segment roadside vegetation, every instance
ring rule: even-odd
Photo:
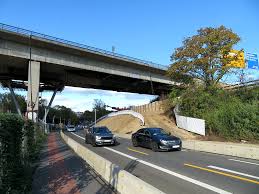
[[[183,41],[183,46],[175,50],[171,57],[173,63],[168,70],[168,76],[173,80],[183,83],[185,87],[173,89],[169,96],[169,100],[171,107],[178,105],[181,115],[204,119],[206,123],[206,134],[209,136],[217,136],[223,139],[237,141],[235,140],[259,141],[259,87],[248,88],[244,87],[236,90],[226,90],[222,89],[221,81],[224,76],[236,76],[237,69],[228,64],[230,64],[238,60],[236,57],[227,57],[228,53],[232,50],[233,46],[240,41],[238,35],[221,25],[219,28],[203,28],[198,31],[197,35],[188,38]]]
[[[16,194],[28,193],[31,191],[32,179],[33,174],[36,167],[36,162],[38,158],[42,143],[45,141],[45,136],[43,132],[39,127],[35,125],[30,121],[24,121],[21,117],[16,114],[10,113],[0,113],[0,175],[0,193],[12,193]]]
[[[8,193],[17,194],[30,193],[32,185],[32,178],[38,162],[41,148],[46,138],[43,128],[29,120],[20,117],[16,112],[15,106],[9,93],[0,94],[0,168],[0,193]],[[86,111],[82,114],[78,115],[73,111],[71,109],[64,106],[57,106],[50,108],[50,110],[47,119],[48,124],[53,122],[57,124],[61,121],[66,123],[67,125],[69,121],[71,124],[88,123],[94,122],[95,116],[95,109],[97,119],[100,117],[109,113],[106,109],[106,105],[100,100],[95,100],[94,102],[92,111]],[[26,111],[26,104],[25,97],[21,95],[16,95],[16,98],[21,109],[22,114],[24,115]],[[41,120],[43,118],[47,101],[41,98],[40,102],[38,115]]]

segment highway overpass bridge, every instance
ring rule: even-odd
[[[50,36],[0,23],[0,78],[4,86],[11,88],[15,87],[28,88],[28,111],[33,111],[37,110],[38,98],[39,89],[46,89],[61,90],[63,86],[68,86],[109,90],[121,92],[130,92],[144,94],[151,94],[160,95],[168,92],[174,83],[165,76],[166,71],[166,67],[150,62],[103,50]],[[23,82],[15,82],[11,80],[20,80]],[[28,81],[27,85],[22,81]]]

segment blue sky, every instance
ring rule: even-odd
[[[196,33],[196,29],[209,26],[216,27],[223,24],[241,36],[241,41],[236,47],[237,50],[242,48],[247,52],[254,52],[259,54],[259,0],[219,0],[215,1],[201,0],[135,0],[77,0],[72,1],[56,0],[46,0],[42,1],[30,0],[0,0],[0,22],[12,25],[77,42],[104,49],[110,50],[114,45],[116,52],[138,58],[148,60],[165,65],[170,64],[170,56],[175,48],[180,46],[183,39]],[[152,96],[99,91],[88,89],[68,88],[63,91],[62,95],[58,95],[55,104],[63,104],[77,110],[91,109],[92,99],[100,98],[110,105],[126,106],[134,104],[141,104],[149,102]],[[249,77],[258,79],[259,75],[258,71],[247,71]],[[50,93],[44,93],[42,97],[50,98]],[[76,91],[72,96],[71,91]]]

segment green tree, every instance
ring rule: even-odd
[[[94,112],[92,111],[86,110],[80,118],[80,122],[87,124],[89,124],[93,122],[94,122]]]
[[[99,99],[95,99],[94,101],[93,108],[93,113],[95,109],[96,111],[96,117],[97,119],[111,112],[107,110],[106,111],[106,106],[104,102],[103,101]]]
[[[209,27],[198,29],[198,34],[187,38],[183,41],[183,45],[175,50],[171,57],[172,63],[168,70],[168,74],[172,80],[178,81],[184,83],[192,83],[195,79],[200,80],[204,83],[206,90],[210,87],[215,87],[222,78],[226,74],[231,72],[231,67],[227,66],[230,62],[237,60],[234,56],[233,58],[226,57],[229,53],[234,45],[240,41],[240,37],[231,30],[223,26],[216,28]]]
[[[78,124],[79,120],[79,119],[74,111],[71,110],[71,109],[64,106],[57,105],[55,106],[50,108],[47,118],[47,122],[50,123],[54,122],[53,121],[53,118],[55,118],[54,121],[55,123],[59,123],[61,117],[61,122],[66,124],[70,123],[71,124]]]
[[[3,93],[5,94],[0,94],[0,109],[2,112],[6,112],[17,113],[14,102],[13,101],[12,97],[10,93]],[[26,104],[25,97],[21,95],[16,94],[15,96],[18,103],[20,107],[22,113],[25,113],[26,111]]]

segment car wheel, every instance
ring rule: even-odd
[[[94,140],[92,143],[93,148],[94,147],[96,147],[96,144]]]
[[[182,147],[181,147],[177,149],[177,151],[181,151]]]
[[[138,142],[134,139],[132,139],[132,143],[134,147],[138,147]]]
[[[151,147],[152,151],[157,152],[159,150],[158,145],[156,142],[152,142]]]

